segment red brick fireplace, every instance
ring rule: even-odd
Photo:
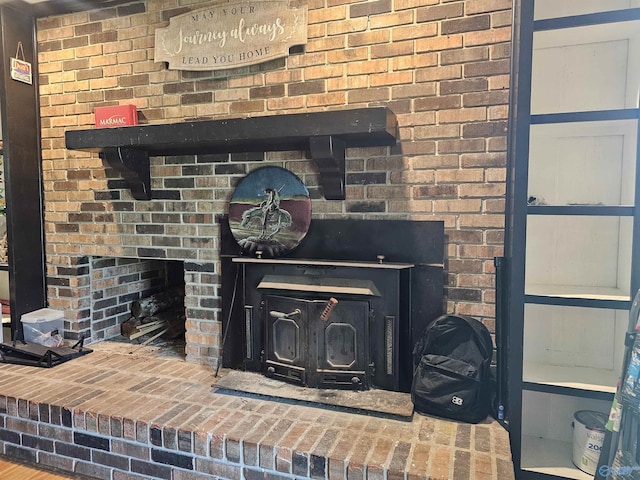
[[[265,64],[226,71],[206,72],[174,72],[153,60],[153,35],[156,28],[166,25],[170,17],[195,7],[173,3],[137,2],[98,10],[39,19],[38,39],[49,306],[65,310],[69,336],[89,333],[93,342],[115,334],[123,313],[95,294],[92,284],[117,280],[120,273],[101,268],[102,262],[128,265],[122,272],[155,271],[158,260],[184,262],[187,310],[187,361],[215,364],[220,354],[222,316],[218,216],[225,213],[234,185],[251,170],[266,163],[285,167],[300,177],[310,190],[314,218],[429,220],[444,221],[446,236],[445,310],[479,317],[493,330],[494,305],[493,258],[502,253],[510,27],[510,2],[497,0],[443,1],[421,2],[309,2],[309,39],[304,51]],[[141,124],[168,124],[190,120],[243,118],[385,106],[397,116],[398,144],[346,147],[345,200],[325,200],[323,170],[303,149],[271,152],[201,152],[149,158],[151,199],[135,200],[127,176],[94,153],[65,148],[65,132],[93,128],[93,108],[117,104],[136,104]],[[148,290],[147,279],[136,287],[112,288],[108,294],[125,303],[130,288]]]
[[[125,480],[137,478],[277,478],[310,477],[327,479],[432,478],[512,478],[507,435],[497,422],[471,426],[416,416],[408,423],[299,406],[289,407],[211,393],[212,368],[221,359],[224,315],[222,222],[236,184],[254,169],[267,164],[285,168],[300,177],[310,192],[313,221],[437,221],[444,225],[444,311],[475,316],[495,331],[494,258],[503,254],[511,25],[511,0],[308,0],[308,43],[286,57],[254,66],[218,71],[180,72],[154,60],[154,33],[172,17],[215,2],[139,0],[86,11],[37,19],[38,65],[48,304],[65,312],[65,330],[69,339],[85,335],[96,344],[96,353],[26,377],[21,366],[5,365],[0,373],[5,386],[0,394],[2,452],[102,478]],[[139,169],[140,154],[121,157],[123,143],[101,156],[95,151],[67,147],[65,133],[93,130],[95,107],[135,104],[141,128],[211,122],[362,109],[388,109],[398,122],[393,143],[345,145],[344,158],[321,154],[342,146],[326,138],[312,148],[308,144],[273,150],[152,152]],[[187,361],[177,366],[161,359],[149,359],[145,370],[130,356],[99,352],[99,343],[117,334],[132,300],[176,280],[176,272],[185,285]],[[412,239],[406,250],[419,248],[420,239]]]
[[[136,210],[141,203],[152,202],[163,193],[151,188],[155,179],[151,158],[161,155],[185,169],[184,163],[207,161],[211,155],[235,153],[244,154],[297,150],[308,151],[320,174],[320,193],[325,197],[336,200],[345,199],[347,179],[345,159],[347,149],[396,144],[397,119],[389,109],[378,107],[212,121],[197,121],[103,129],[70,130],[66,132],[66,145],[69,150],[98,151],[103,161],[122,175],[121,185],[134,197],[131,204]],[[126,261],[136,263],[132,270],[99,271],[103,265],[114,267],[114,260],[89,261],[89,269],[83,268],[89,280],[88,289],[91,304],[87,311],[91,316],[90,322],[70,322],[70,337],[81,335],[93,341],[117,334],[117,328],[127,317],[130,303],[141,296],[171,286],[172,281],[185,282],[186,326],[186,354],[197,351],[201,362],[216,365],[220,359],[221,337],[207,350],[198,346],[200,326],[194,319],[205,322],[211,318],[199,318],[192,296],[201,284],[192,286],[187,272],[208,267],[195,261],[183,261],[184,269],[164,270],[175,261],[164,264],[154,257],[166,258],[177,253],[159,248],[138,248],[137,257]],[[421,245],[412,245],[411,251],[415,252],[430,249],[429,254],[415,255],[406,258],[428,258],[436,269],[437,285],[442,283],[442,222],[433,222],[440,226],[435,237],[428,228],[421,237],[405,223],[390,220],[374,229],[362,227],[360,233],[343,238],[344,245],[335,249],[307,247],[304,251],[309,258],[332,260],[335,254],[347,255],[352,260],[373,260],[384,252],[400,252],[408,241],[418,241]],[[163,216],[151,214],[150,225],[136,225],[136,233],[165,233],[165,226],[161,224]],[[430,302],[429,314],[423,313],[422,326],[440,313],[443,300],[440,287]],[[333,237],[336,243],[344,228],[335,223],[332,230],[322,220],[314,220],[325,226],[323,235]],[[197,248],[184,248],[187,257],[197,258]],[[406,285],[397,295],[410,295],[411,285],[407,280]],[[350,221],[349,230],[356,231],[355,225],[367,225],[367,222]],[[134,275],[126,275],[137,271],[145,274],[146,282]],[[402,370],[410,370],[410,359],[404,358]],[[120,285],[116,299],[113,292],[114,281]],[[147,268],[158,268],[158,264],[163,265],[155,276]],[[319,238],[307,240],[307,245],[318,245]],[[226,232],[224,227],[218,244],[222,246]],[[412,344],[411,335],[405,335],[404,344]],[[191,191],[182,189],[180,197],[190,196]],[[417,285],[415,294],[424,295],[422,287]],[[396,229],[397,237],[382,232]],[[400,330],[396,325],[394,338],[400,338]],[[404,379],[402,390],[408,390],[408,380]],[[232,279],[228,278],[221,284],[224,289]],[[222,247],[221,257],[231,254]],[[393,388],[398,389],[400,381],[396,378]],[[362,242],[367,242],[370,246],[363,251]],[[233,327],[236,322],[228,322],[227,327]],[[106,277],[106,288],[100,283]],[[112,307],[107,311],[101,310],[106,306]],[[366,249],[370,258],[363,256]],[[407,255],[395,254],[401,258]]]

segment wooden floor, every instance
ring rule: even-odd
[[[35,465],[20,463],[12,459],[10,460],[6,457],[0,456],[0,480],[70,480],[68,479],[79,480],[87,477],[75,476],[71,474],[62,474],[58,472],[54,472],[49,469],[45,469]]]

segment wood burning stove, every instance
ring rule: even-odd
[[[300,385],[328,388],[366,389],[371,388],[408,392],[411,387],[413,346],[423,329],[443,312],[443,287],[444,226],[442,221],[326,219],[312,220],[308,233],[299,246],[285,257],[270,259],[243,256],[225,218],[221,218],[222,293],[223,325],[223,367],[257,372]]]
[[[311,387],[365,389],[374,386],[391,390],[401,390],[401,378],[411,369],[405,346],[411,344],[410,285],[413,264],[326,261],[297,259],[261,259],[240,257],[232,260],[241,265],[244,304],[245,350],[245,370],[262,371],[268,376]]]

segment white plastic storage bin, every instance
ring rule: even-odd
[[[47,308],[43,308],[20,316],[24,334],[24,340],[27,342],[36,343],[51,347],[61,346],[62,342],[62,333],[64,321],[64,312]]]

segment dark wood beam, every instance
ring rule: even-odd
[[[49,0],[34,4],[29,4],[22,2],[15,2],[28,6],[35,17],[46,17],[54,15],[64,14],[113,7],[133,2],[130,0]]]
[[[168,156],[242,152],[293,151],[309,151],[318,165],[326,199],[344,199],[345,177],[345,149],[350,147],[391,146],[396,144],[397,132],[396,116],[386,106],[356,109],[217,120],[204,120],[165,124],[140,125],[114,128],[100,128],[66,131],[66,145],[68,149],[100,152],[103,158],[120,171],[134,193],[134,198],[151,199],[151,191],[141,194],[149,183],[149,156]]]
[[[3,146],[6,202],[7,207],[8,263],[10,286],[12,327],[14,335],[21,330],[21,315],[47,306],[44,243],[42,182],[40,147],[37,58],[35,40],[35,19],[22,9],[2,4],[0,8],[0,29],[2,40],[0,48],[0,110]],[[32,64],[32,85],[11,79],[10,72],[10,57],[16,56],[16,46],[22,41],[25,60]]]

